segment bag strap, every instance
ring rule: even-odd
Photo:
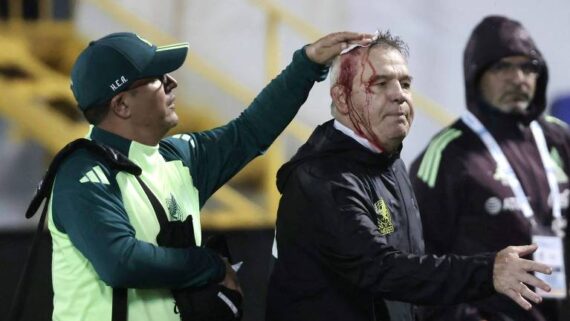
[[[48,205],[57,172],[62,163],[72,154],[78,150],[85,149],[103,158],[108,165],[113,169],[127,172],[137,177],[143,172],[140,168],[121,153],[107,146],[101,145],[88,139],[80,138],[68,144],[56,154],[44,176],[38,186],[35,194],[26,211],[25,215],[28,219],[33,217],[43,202],[43,208],[26,262],[15,291],[15,295],[8,314],[8,321],[16,321],[21,319],[24,305],[24,300],[29,290],[31,273],[37,259],[37,253],[48,210]],[[113,289],[113,304],[112,321],[127,321],[127,289]]]
[[[159,222],[161,230],[164,229],[168,222],[168,218],[166,213],[159,200],[150,189],[139,176],[135,176],[149,200],[153,208]]]
[[[9,311],[7,321],[16,321],[21,319],[24,305],[23,303],[30,285],[30,276],[32,272],[32,267],[36,266],[37,253],[39,246],[42,232],[47,212],[48,207],[47,200],[44,204],[37,228],[29,252],[25,265],[17,285],[14,298]]]
[[[127,321],[128,310],[127,293],[127,289],[123,289],[113,288],[113,296],[112,317],[112,321]],[[151,204],[158,219],[161,230],[166,225],[168,221],[167,216],[164,209],[155,195],[151,192],[150,188],[146,185],[139,175],[135,175],[135,177],[141,186],[143,190],[147,196]]]
[[[72,154],[78,150],[82,149],[86,149],[96,155],[102,157],[105,162],[113,169],[127,172],[136,176],[140,175],[142,171],[140,168],[121,153],[107,146],[102,145],[85,138],[81,138],[69,143],[56,155],[48,168],[44,177],[40,182],[33,198],[26,212],[26,218],[31,218],[37,211],[43,200],[49,198],[57,172],[62,163]]]
[[[127,321],[128,313],[128,293],[126,288],[113,288],[112,314],[112,321]]]

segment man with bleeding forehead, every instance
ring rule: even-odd
[[[425,254],[419,212],[403,161],[398,156],[413,119],[413,106],[410,88],[411,80],[407,66],[407,49],[403,41],[387,32],[380,33],[370,46],[349,48],[332,62],[331,76],[332,120],[318,126],[309,139],[278,172],[277,184],[282,196],[277,214],[275,263],[268,290],[266,321],[285,320],[352,320],[415,320],[415,304],[449,304],[484,298],[496,293],[506,294],[525,309],[532,307],[528,300],[537,303],[542,299],[521,282],[549,291],[548,285],[528,272],[535,271],[550,273],[548,266],[520,258],[536,250],[536,246],[508,247],[498,252],[468,256],[437,256]]]
[[[409,74],[406,60],[407,50],[403,44],[396,44],[392,46],[387,43],[380,43],[365,50],[351,50],[336,61],[331,70],[331,82],[332,114],[335,119],[334,126],[338,129],[361,142],[375,152],[385,151],[391,153],[400,147],[402,141],[407,134],[414,116],[410,89],[411,85],[411,78]]]

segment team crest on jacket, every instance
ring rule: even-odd
[[[378,225],[379,231],[381,235],[386,235],[394,232],[394,227],[389,209],[386,205],[385,201],[381,197],[381,199],[377,201],[374,205],[375,210],[378,215]]]
[[[176,200],[172,194],[171,194],[169,199],[166,200],[166,205],[167,205],[170,218],[171,221],[181,221],[182,217],[182,214],[179,206]]]

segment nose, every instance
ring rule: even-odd
[[[526,78],[526,76],[524,72],[521,68],[515,68],[511,71],[509,80],[515,84],[519,84],[523,82]]]
[[[401,104],[405,102],[405,94],[403,89],[400,83],[399,82],[395,82],[394,87],[393,85],[389,93],[389,100],[398,104]]]
[[[166,93],[170,93],[173,89],[177,88],[178,84],[175,78],[174,78],[169,74],[165,74],[163,83],[164,89]]]

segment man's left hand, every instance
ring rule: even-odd
[[[332,60],[351,44],[369,45],[374,35],[369,34],[349,32],[338,32],[336,33],[328,34],[305,48],[306,53],[309,59],[314,62],[325,65],[330,64]]]
[[[551,268],[544,264],[524,259],[521,258],[532,253],[537,250],[537,245],[533,244],[524,246],[510,246],[497,253],[495,260],[493,272],[493,281],[496,291],[509,297],[519,305],[526,310],[532,309],[532,305],[527,300],[527,299],[535,303],[540,303],[543,299],[538,295],[526,286],[528,285],[550,292],[550,286],[529,272],[537,272],[545,274],[551,274]]]

